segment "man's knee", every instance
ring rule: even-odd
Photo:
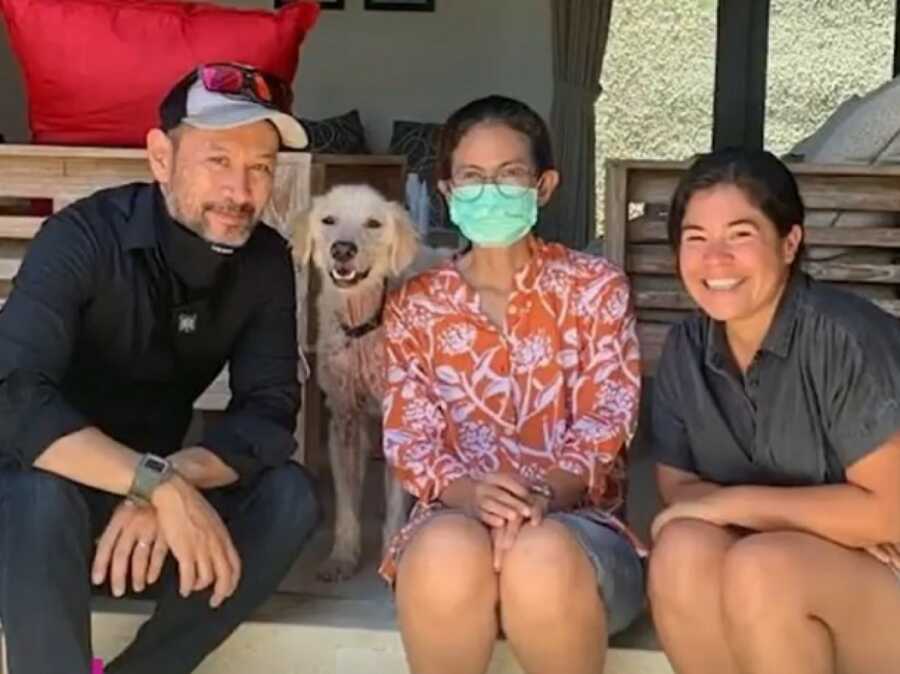
[[[5,539],[12,543],[5,555],[23,555],[22,559],[32,559],[48,564],[51,560],[72,558],[65,551],[86,558],[92,545],[90,519],[88,508],[78,486],[69,480],[35,469],[16,471],[3,471],[0,491],[3,515],[0,520]]]
[[[303,539],[312,532],[319,520],[320,513],[314,483],[304,468],[292,462],[264,471],[254,488],[257,506],[266,518],[266,526],[278,537],[288,536]]]
[[[67,479],[36,469],[4,472],[2,478],[3,484],[3,499],[12,516],[6,519],[3,525],[12,527],[23,526],[29,528],[32,532],[37,531],[48,534],[62,530],[69,531],[76,526],[82,526],[87,530],[89,526],[89,518],[86,504],[78,486]],[[38,525],[39,529],[31,529],[31,525]]]

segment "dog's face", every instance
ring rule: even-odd
[[[398,204],[387,200],[373,188],[363,185],[343,185],[332,188],[329,192],[314,199],[310,210],[300,219],[295,236],[294,255],[300,264],[307,264],[310,259],[323,274],[325,281],[340,290],[348,290],[370,284],[380,284],[383,278],[398,275],[413,261],[418,247],[418,236],[406,210]]]

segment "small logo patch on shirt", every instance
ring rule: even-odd
[[[197,314],[191,313],[190,314],[184,313],[178,315],[178,333],[190,334],[195,333],[197,328]]]

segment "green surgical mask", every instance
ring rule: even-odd
[[[502,190],[494,183],[461,186],[453,188],[449,198],[450,218],[460,229],[465,237],[475,245],[486,247],[507,247],[524,238],[537,222],[538,206],[538,196],[536,188],[510,185],[503,185]]]

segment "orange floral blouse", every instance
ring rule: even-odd
[[[497,471],[515,472],[529,481],[539,481],[554,467],[587,477],[586,501],[579,511],[624,533],[642,553],[642,547],[618,517],[624,503],[626,480],[626,448],[636,425],[640,384],[639,350],[627,278],[606,260],[533,239],[533,258],[516,276],[502,331],[497,329],[480,309],[478,294],[463,280],[452,261],[411,279],[389,297],[385,310],[387,364],[383,439],[385,456],[406,489],[418,499],[406,526],[390,543],[380,570],[386,580],[393,582],[397,559],[417,527],[445,506],[437,499],[450,482],[465,475],[475,478]]]

